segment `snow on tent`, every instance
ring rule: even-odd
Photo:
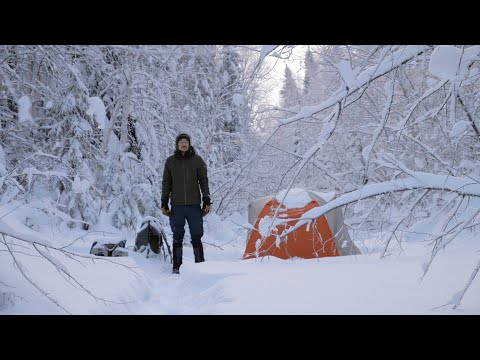
[[[333,193],[322,193],[301,189],[291,189],[283,202],[269,236],[265,237],[272,223],[275,212],[283,198],[286,190],[282,190],[279,194],[263,197],[250,202],[248,212],[249,223],[255,228],[248,231],[247,243],[243,259],[267,256],[273,256],[284,259],[297,257],[302,258],[312,258],[361,254],[359,250],[352,241],[344,224],[343,214],[341,208],[334,209],[317,219],[298,228],[281,241],[277,235],[295,225],[304,213],[331,200]]]

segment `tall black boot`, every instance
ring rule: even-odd
[[[179,273],[179,269],[182,263],[183,249],[183,243],[184,242],[180,243],[174,241],[173,246],[173,272],[175,273]]]
[[[204,256],[203,245],[201,242],[199,243],[192,244],[195,259],[195,263],[203,262],[205,261]]]

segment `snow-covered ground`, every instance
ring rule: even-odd
[[[467,292],[459,309],[453,310],[451,305],[445,306],[466,283],[479,258],[478,234],[467,233],[447,247],[434,261],[429,271],[422,281],[423,267],[429,258],[430,248],[425,242],[411,240],[402,243],[402,249],[393,247],[388,257],[380,259],[382,239],[377,235],[363,235],[363,239],[356,236],[356,243],[363,255],[330,258],[282,260],[272,257],[259,260],[241,260],[245,245],[246,230],[241,226],[247,222],[246,215],[236,214],[223,221],[215,214],[210,214],[205,221],[204,245],[206,262],[197,264],[193,260],[193,252],[186,237],[181,275],[171,275],[171,264],[157,257],[146,258],[144,254],[129,251],[129,257],[111,258],[98,258],[88,254],[93,240],[104,234],[96,232],[73,231],[52,235],[43,228],[45,239],[55,237],[55,244],[61,243],[67,245],[80,236],[86,235],[65,249],[85,257],[68,257],[58,251],[51,250],[48,257],[57,267],[40,256],[32,246],[6,237],[11,249],[16,250],[15,257],[25,275],[55,301],[57,305],[24,279],[8,250],[0,252],[0,314],[83,314],[480,314],[480,281],[476,280]],[[134,244],[134,233],[127,236],[127,249]],[[78,283],[56,269],[63,266]],[[105,227],[101,230],[113,232],[112,228]]]

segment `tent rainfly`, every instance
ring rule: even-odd
[[[266,256],[273,256],[283,259],[293,258],[297,257],[306,259],[332,256],[355,255],[361,253],[351,239],[345,226],[341,208],[334,209],[309,223],[305,224],[282,239],[278,236],[296,224],[303,214],[312,209],[323,205],[332,199],[332,193],[321,193],[303,189],[295,188],[289,191],[280,209],[274,224],[272,224],[274,214],[285,194],[286,189],[276,195],[272,195],[253,200],[249,203],[248,215],[249,223],[255,228],[247,233],[247,243],[243,259],[247,259]],[[271,229],[270,235],[266,236],[270,225]]]

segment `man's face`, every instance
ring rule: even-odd
[[[186,139],[180,139],[180,141],[178,143],[179,150],[183,152],[187,151],[189,147],[189,141]]]

